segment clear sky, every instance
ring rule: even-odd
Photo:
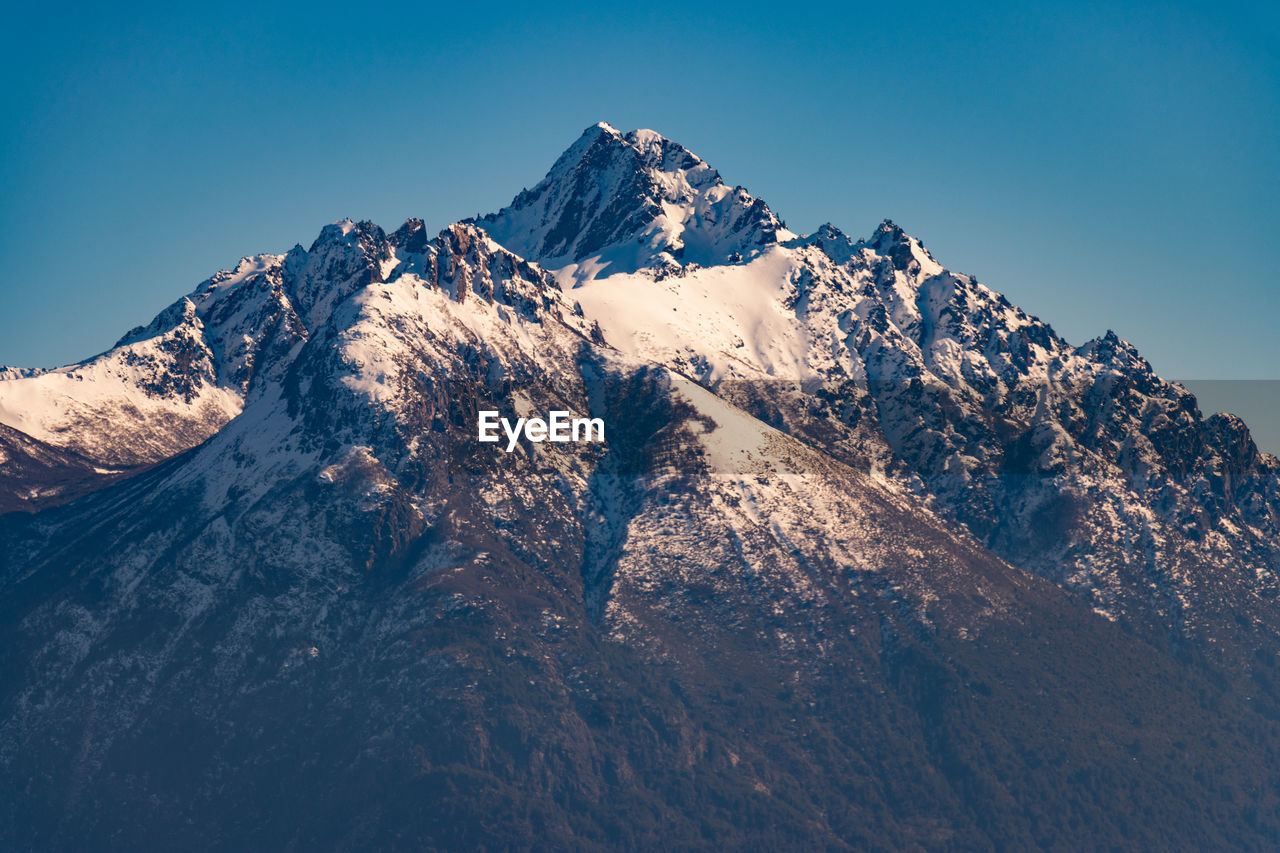
[[[794,230],[805,232],[828,220],[858,236],[890,217],[923,240],[941,262],[997,288],[1076,344],[1113,327],[1169,378],[1280,380],[1280,18],[1273,4],[1036,4],[879,3],[867,5],[788,4],[340,4],[226,4],[216,11],[170,2],[126,13],[106,5],[10,4],[0,45],[5,84],[0,94],[0,364],[50,366],[87,358],[241,255],[308,245],[324,224],[340,218],[371,219],[390,229],[414,215],[433,227],[498,207],[542,176],[558,154],[591,122],[653,128],[693,149],[734,182],[765,198]]]

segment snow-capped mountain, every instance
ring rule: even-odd
[[[689,175],[715,175],[701,160],[649,131],[622,135],[605,126],[592,128],[558,161],[543,181],[499,213],[478,221],[520,243],[522,250],[549,268],[610,343],[633,357],[660,363],[739,402],[820,450],[852,464],[879,467],[1006,559],[1083,595],[1103,615],[1166,626],[1175,638],[1196,631],[1222,645],[1238,630],[1241,607],[1251,614],[1247,630],[1275,631],[1272,603],[1280,592],[1280,463],[1258,451],[1240,419],[1222,415],[1204,419],[1186,390],[1160,379],[1134,349],[1111,333],[1076,347],[972,277],[947,270],[915,239],[887,220],[866,240],[855,240],[829,224],[803,239],[783,233],[771,213],[767,227],[733,250],[692,260],[667,253],[616,266],[597,262],[635,246],[635,235],[682,234],[690,244],[725,246],[723,224],[768,207],[754,199],[735,216],[705,217],[705,194],[725,192],[717,175],[702,194],[686,189],[706,183]],[[610,211],[608,221],[627,225],[589,230],[604,236],[568,250],[542,233],[581,233],[558,224],[567,211]],[[787,399],[788,382],[822,386],[822,394]]]
[[[969,276],[949,271],[893,222],[858,240],[829,225],[802,237],[688,151],[648,130],[623,134],[604,124],[589,128],[540,183],[500,212],[430,234],[417,219],[388,234],[369,222],[327,225],[310,249],[252,257],[208,280],[101,356],[61,370],[0,373],[0,498],[30,511],[0,515],[0,838],[10,847],[352,847],[891,847],[1094,846],[1118,832],[1134,846],[1269,847],[1280,837],[1271,802],[1280,739],[1278,466],[1231,416],[1208,418],[1113,333],[1076,347]],[[587,445],[521,444],[512,452],[475,440],[478,411],[573,411],[608,423],[607,442]]]

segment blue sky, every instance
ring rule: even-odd
[[[1168,378],[1280,379],[1280,191],[1280,25],[1266,5],[1172,4],[1166,7],[1073,4],[877,4],[544,6],[238,5],[216,10],[167,3],[123,14],[101,6],[12,9],[0,45],[6,85],[0,95],[0,364],[51,366],[87,357],[242,255],[308,245],[323,224],[342,217],[373,220],[390,229],[416,215],[433,227],[497,207],[537,180],[584,127],[602,118],[621,128],[651,127],[697,151],[726,177],[765,198],[794,230],[807,231],[828,220],[859,236],[889,217],[922,239],[944,265],[976,275],[1077,343],[1111,328],[1135,343]]]

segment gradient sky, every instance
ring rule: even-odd
[[[734,182],[765,198],[794,230],[808,232],[826,220],[863,237],[887,217],[921,238],[942,263],[997,288],[1076,344],[1110,329],[1136,344],[1165,377],[1280,380],[1280,17],[1273,4],[985,4],[881,3],[860,8],[844,4],[628,4],[624,6],[510,4],[231,6],[211,11],[168,2],[126,14],[103,5],[9,8],[0,53],[5,85],[0,93],[0,364],[51,366],[89,357],[240,256],[310,244],[323,224],[344,217],[373,220],[389,229],[416,215],[433,227],[499,207],[539,178],[585,126],[603,119],[623,129],[648,126],[690,147]]]

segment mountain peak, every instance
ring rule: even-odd
[[[1123,339],[1112,330],[1108,328],[1104,334],[1086,342],[1077,348],[1077,352],[1099,363],[1113,368],[1117,367],[1137,372],[1144,375],[1150,375],[1154,373],[1150,365],[1133,344]]]
[[[901,241],[907,237],[905,231],[898,225],[890,219],[885,219],[879,225],[873,235],[872,242],[884,239],[890,239],[896,241]]]
[[[719,175],[688,149],[651,129],[640,128],[625,132],[619,130],[607,122],[601,121],[585,129],[578,141],[565,152],[553,167],[548,176],[557,172],[561,166],[580,165],[586,154],[594,149],[611,150],[625,156],[637,156],[645,166],[664,172],[671,172],[683,169],[696,170],[697,176],[718,179]]]
[[[886,218],[876,229],[868,243],[878,254],[889,258],[896,269],[906,271],[915,263],[925,274],[935,274],[942,271],[942,267],[925,248],[922,242],[908,234],[899,225]]]
[[[828,221],[820,226],[811,233],[789,245],[815,246],[837,264],[847,263],[865,247],[865,241],[855,240]]]
[[[691,151],[651,130],[640,129],[622,133],[603,121],[588,128],[559,158],[538,186],[519,194],[507,208],[474,221],[506,247],[553,270],[574,265],[580,275],[588,268],[591,275],[696,264],[735,262],[749,258],[780,239],[793,237],[765,203],[740,188],[726,187],[717,172]]]

